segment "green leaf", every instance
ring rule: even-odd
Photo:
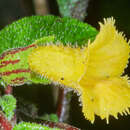
[[[11,120],[14,114],[14,110],[16,109],[16,99],[11,95],[5,95],[2,97],[0,97],[0,105],[2,109],[2,110],[5,114],[5,115],[9,121],[10,120]]]
[[[14,22],[10,25],[9,25],[0,31],[0,53],[8,49],[14,48],[23,47],[27,46],[33,43],[37,40],[44,37],[45,36],[50,36],[54,35],[56,37],[55,40],[56,41],[60,41],[66,45],[67,43],[71,43],[73,46],[76,42],[78,45],[87,44],[88,39],[89,40],[94,40],[97,34],[98,33],[96,29],[89,25],[89,24],[81,22],[75,19],[64,17],[66,18],[62,18],[54,16],[48,15],[50,16],[36,16],[26,17],[15,22]]]
[[[32,123],[23,122],[19,123],[19,124],[14,126],[13,130],[59,130],[61,129],[55,128],[50,128],[46,126],[38,124]]]

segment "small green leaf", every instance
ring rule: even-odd
[[[58,116],[55,114],[46,114],[41,117],[40,118],[40,119],[54,122],[58,122],[59,120],[58,121]]]
[[[11,120],[14,114],[14,111],[16,107],[16,99],[11,95],[4,95],[4,96],[0,98],[0,105],[2,109],[2,110],[5,114],[5,116],[9,119],[7,120]]]

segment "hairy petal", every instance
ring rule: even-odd
[[[129,114],[130,100],[130,85],[129,85],[127,77],[112,77],[114,78],[98,79],[94,78],[92,79],[86,78],[86,80],[84,80],[80,81],[80,85],[82,94],[81,95],[81,99],[83,106],[83,112],[85,117],[93,123],[95,118],[94,114],[95,115],[97,115],[101,117],[101,119],[106,119],[108,124],[109,120],[109,116],[111,115],[115,117],[116,118],[118,118],[118,113],[123,114],[123,113],[128,114]]]
[[[60,83],[70,87],[76,88],[77,84],[77,82],[83,74],[85,70],[86,49],[86,48],[82,50],[79,48],[75,48],[65,47],[61,45],[58,46],[54,45],[49,45],[47,46],[41,46],[33,50],[30,56],[29,57],[29,63],[31,70],[52,80],[52,81]]]
[[[130,50],[128,43],[127,44],[126,40],[122,34],[123,33],[118,33],[114,25],[115,21],[111,18],[107,18],[109,19],[104,20],[104,24],[101,24],[100,22],[100,31],[95,40],[92,44],[88,46],[88,50],[87,52],[88,54],[86,66],[87,66],[86,71],[86,76],[103,77],[118,76],[122,74],[128,62],[128,61]]]

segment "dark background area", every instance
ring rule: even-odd
[[[130,39],[130,13],[129,15],[130,9],[130,1],[128,0],[90,0],[89,5],[86,11],[87,15],[85,19],[85,22],[87,22],[92,25],[98,29],[99,29],[98,21],[103,21],[103,18],[109,17],[113,16],[116,20],[116,25],[119,31],[123,31],[127,38],[128,39]],[[78,98],[75,93],[72,98],[70,114],[70,124],[76,126],[85,130],[122,130],[122,129],[126,130],[130,130],[130,116],[123,116],[123,117],[119,115],[119,119],[117,120],[110,116],[110,120],[109,124],[106,124],[106,121],[102,120],[98,117],[96,117],[96,120],[94,124],[91,124],[89,121],[85,120],[83,115],[81,111],[81,107],[79,105]],[[32,102],[36,104],[39,110],[39,114],[50,113],[54,113],[56,110],[56,108],[52,102],[53,102],[53,97],[50,86],[34,85],[23,85],[25,86],[20,86],[16,88],[14,88],[14,95],[18,98],[20,97],[24,99]],[[35,11],[34,6],[32,0],[0,0],[0,29],[13,22],[14,21],[26,16],[30,16],[35,15]],[[48,0],[49,4],[50,14],[56,15],[59,16],[58,6],[57,5],[56,0]],[[129,71],[130,66],[126,71],[126,72],[130,76]]]

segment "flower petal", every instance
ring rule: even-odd
[[[34,49],[29,57],[29,63],[31,70],[33,70],[35,72],[40,74],[41,75],[45,76],[55,82],[57,82],[65,85],[71,87],[76,88],[77,84],[76,84],[77,82],[83,74],[85,70],[85,63],[84,65],[86,58],[86,49],[74,48],[66,47],[59,45],[60,46],[53,45],[49,45],[47,46],[42,46],[35,49]]]
[[[128,43],[127,44],[126,40],[122,34],[123,33],[118,33],[114,25],[115,21],[111,18],[109,18],[105,20],[104,19],[105,23],[103,24],[100,23],[100,31],[95,40],[92,44],[88,46],[88,54],[86,66],[87,66],[86,71],[86,76],[103,77],[118,76],[122,74],[127,64],[129,56],[130,50]]]
[[[125,113],[125,114],[129,113],[130,101],[130,85],[127,83],[129,82],[127,78],[128,77],[112,77],[114,78],[100,79],[88,79],[80,82],[81,92],[82,92],[81,96],[81,100],[83,105],[83,112],[85,117],[93,123],[95,118],[94,114],[95,115],[97,115],[101,117],[101,119],[106,119],[108,124],[110,114],[116,118],[117,118],[119,112],[120,114]]]

